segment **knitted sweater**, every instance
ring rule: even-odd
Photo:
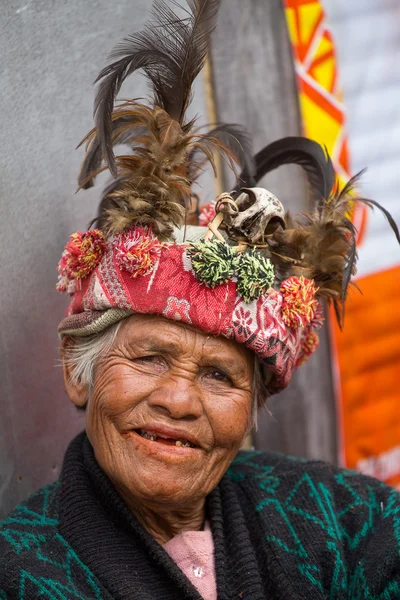
[[[400,598],[400,498],[397,492],[372,479],[319,462],[309,462],[261,452],[241,452],[219,484],[207,498],[207,514],[214,539],[218,600],[318,600],[322,599],[387,600]],[[96,462],[90,444],[82,433],[71,444],[66,453],[61,476],[57,483],[41,489],[0,524],[0,599],[75,599],[200,600],[200,595],[165,550],[137,522]]]

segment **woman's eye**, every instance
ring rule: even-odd
[[[144,356],[136,357],[135,362],[143,364],[161,366],[165,365],[165,361],[162,356],[156,355],[146,355]]]
[[[233,384],[230,378],[227,374],[222,371],[217,369],[213,369],[208,372],[206,376],[216,381],[221,382],[225,382],[229,384]]]

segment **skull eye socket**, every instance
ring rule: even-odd
[[[243,212],[250,208],[255,202],[256,201],[256,197],[252,194],[250,194],[243,192],[239,197],[237,200],[237,204],[239,205],[239,212]]]

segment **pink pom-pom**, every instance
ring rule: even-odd
[[[115,237],[114,239],[116,260],[121,270],[129,272],[133,278],[150,273],[153,269],[156,262],[160,257],[162,245],[156,237],[152,233],[151,228],[146,229],[141,227],[136,227]]]
[[[214,218],[216,214],[215,207],[215,202],[209,202],[208,204],[204,205],[200,211],[199,218],[199,225],[202,226],[207,226]]]
[[[70,240],[67,244],[58,265],[59,277],[57,285],[57,290],[61,292],[71,291],[71,281],[82,279],[87,277],[100,262],[106,248],[106,241],[102,232],[97,229],[84,232],[76,232],[70,236]]]

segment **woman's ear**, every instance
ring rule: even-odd
[[[88,400],[89,386],[80,382],[76,382],[72,376],[72,366],[68,360],[69,350],[74,342],[70,338],[66,337],[61,340],[60,352],[63,370],[64,380],[66,390],[71,400],[76,406],[81,408],[84,407]]]

